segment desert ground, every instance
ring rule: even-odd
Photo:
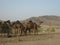
[[[5,38],[0,38],[0,45],[60,45],[60,33],[42,33],[44,34],[33,35],[29,35],[17,37]]]
[[[56,29],[55,32],[43,32],[46,30],[43,30],[43,31],[38,33],[38,35],[30,34],[31,35],[20,36],[8,38],[6,37],[0,37],[0,45],[60,45],[60,28],[55,26]],[[45,25],[44,29],[47,27]]]

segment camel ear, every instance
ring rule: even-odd
[[[29,22],[32,22],[32,20],[29,20]]]

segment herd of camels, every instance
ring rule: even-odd
[[[34,34],[38,34],[38,29],[39,25],[36,24],[38,23],[36,23],[31,20],[27,22],[25,22],[23,23],[18,20],[12,23],[10,20],[5,21],[3,22],[4,23],[0,22],[0,33],[7,33],[8,38],[10,36],[12,36],[9,34],[14,34],[15,36],[18,35],[27,35],[27,33],[31,34],[33,31]],[[43,23],[41,20],[40,24]]]

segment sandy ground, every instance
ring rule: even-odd
[[[12,43],[8,43],[5,45],[60,45],[60,39],[52,39],[54,40],[48,39],[50,40],[45,40],[33,41],[28,41],[24,42]]]
[[[60,45],[60,33],[48,33],[50,34],[46,33],[48,34],[44,34],[34,35],[30,35],[18,37],[13,38],[15,37],[11,38],[0,38],[0,45]]]

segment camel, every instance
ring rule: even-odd
[[[23,35],[24,31],[24,27],[21,22],[17,20],[16,22],[13,22],[12,27],[13,31],[15,34],[16,35]]]
[[[38,33],[38,31],[37,27],[38,27],[36,23],[31,21],[27,22],[23,24],[25,28],[25,33],[26,35],[28,30],[30,35],[31,31],[31,29],[34,33]]]
[[[3,22],[1,28],[2,28],[1,32],[3,33],[7,33],[7,37],[10,37],[10,24],[6,21],[4,21],[4,24]]]

